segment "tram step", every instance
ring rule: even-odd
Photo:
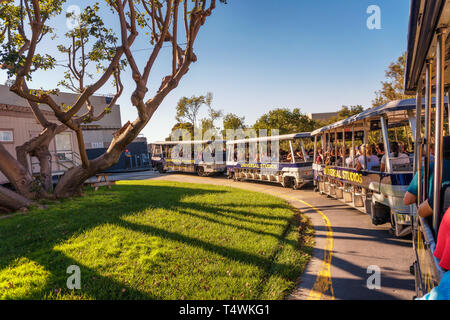
[[[364,207],[364,203],[362,195],[359,193],[355,193],[353,201],[354,206],[357,207]]]
[[[353,197],[351,192],[344,191],[343,194],[344,202],[347,203],[352,203],[353,201]]]

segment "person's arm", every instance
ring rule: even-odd
[[[405,205],[411,205],[417,202],[417,196],[407,191],[404,197],[404,201],[403,199]]]
[[[404,199],[404,203],[405,205],[409,205],[413,204],[417,202],[418,188],[418,174],[416,173],[413,178],[409,186],[408,187],[407,191],[405,194]]]
[[[356,164],[355,168],[358,172],[359,171],[362,169],[362,166],[359,160],[360,159],[356,159]]]
[[[425,218],[430,216],[433,214],[433,210],[429,204],[428,200],[426,200],[419,206],[418,213],[422,218]]]

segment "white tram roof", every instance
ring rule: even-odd
[[[304,138],[308,138],[312,137],[310,132],[306,132],[304,133],[299,133],[284,135],[275,136],[271,136],[255,138],[241,139],[239,140],[227,141],[227,145],[246,143],[262,142],[271,141],[277,141],[290,140]]]
[[[314,136],[324,132],[339,128],[346,127],[354,124],[362,120],[371,118],[375,119],[379,119],[380,116],[387,114],[389,114],[389,120],[394,120],[394,117],[390,117],[400,113],[404,114],[404,111],[412,110],[416,110],[416,99],[407,99],[403,100],[399,100],[393,101],[375,108],[368,109],[358,114],[324,127],[323,127],[312,132],[312,136]],[[436,99],[433,96],[432,101],[432,107],[434,107]],[[445,105],[448,105],[448,97],[446,96],[444,100]],[[407,119],[403,114],[400,118]],[[423,103],[425,107],[425,99],[423,99]]]
[[[207,144],[220,143],[224,143],[227,141],[221,140],[184,140],[182,141],[164,141],[154,142],[153,145],[174,145],[197,144]]]
[[[418,88],[418,84],[423,74],[426,64],[426,60],[435,58],[436,52],[438,28],[444,27],[448,29],[450,22],[450,0],[411,0],[407,50],[407,56],[404,85],[406,94],[415,94]],[[446,85],[449,85],[450,73],[450,56],[446,53],[445,60],[445,69],[444,80]],[[432,68],[431,75],[434,80],[436,75],[436,71]],[[447,38],[446,49],[448,49],[449,41]],[[435,87],[435,81],[432,81],[432,87]]]

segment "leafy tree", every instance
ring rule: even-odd
[[[355,105],[357,106],[349,106],[351,107],[346,106],[342,106],[342,107],[338,112],[337,116],[333,117],[327,122],[324,124],[331,124],[341,120],[346,119],[352,116],[360,113],[364,111],[364,110],[363,106],[359,105]]]
[[[193,127],[197,127],[197,120],[199,112],[201,107],[205,102],[205,97],[203,96],[195,97],[197,96],[193,96],[189,98],[187,97],[182,97],[178,102],[176,110],[177,110],[176,119],[178,122],[183,123],[189,122]]]
[[[224,116],[223,123],[224,130],[232,129],[233,130],[244,129],[246,128],[245,121],[245,117],[240,117],[232,113],[228,113],[225,117]]]
[[[409,96],[404,94],[404,78],[406,62],[406,53],[398,58],[396,62],[392,62],[389,66],[385,73],[386,81],[381,81],[382,87],[380,90],[376,92],[376,97],[373,102],[373,108],[387,103],[391,101],[411,98],[414,96]]]
[[[189,123],[193,128],[197,128],[197,120],[202,106],[205,105],[207,106],[207,117],[201,119],[202,134],[208,130],[216,130],[215,121],[223,116],[223,112],[220,110],[216,110],[212,108],[213,94],[209,92],[204,96],[182,97],[179,101],[177,105],[177,109],[176,120],[180,123]]]
[[[219,119],[223,117],[223,111],[221,110],[217,110],[212,108],[213,94],[209,92],[208,92],[206,96],[205,97],[205,103],[208,109],[207,111],[208,117],[202,119],[202,129],[204,133],[208,130],[217,130],[219,129],[215,126],[215,122]]]
[[[0,67],[7,71],[12,84],[10,90],[26,100],[37,121],[42,127],[42,133],[19,148],[15,158],[0,142],[0,169],[16,190],[10,192],[0,188],[1,207],[13,210],[29,206],[32,201],[41,198],[66,198],[80,193],[84,182],[90,177],[117,163],[125,147],[134,140],[148,123],[157,109],[169,93],[174,90],[197,58],[194,52],[194,45],[199,31],[216,7],[216,0],[183,1],[179,0],[105,0],[94,4],[86,2],[77,27],[63,37],[56,37],[58,31],[51,27],[53,19],[64,14],[62,8],[66,0],[22,0],[18,1],[0,1]],[[95,159],[89,160],[86,155],[81,127],[84,123],[107,116],[114,103],[100,111],[90,103],[90,98],[108,83],[112,83],[116,89],[115,100],[122,94],[121,70],[126,67],[133,80],[134,90],[130,97],[131,105],[137,109],[138,117],[132,122],[128,122],[116,132],[107,152]],[[67,128],[76,133],[82,164],[67,171],[60,179],[54,190],[46,182],[51,175],[50,157],[48,145],[56,133]],[[27,86],[35,71],[58,68],[55,58],[46,53],[52,51],[41,45],[41,40],[50,38],[47,45],[54,45],[56,49],[70,57],[59,84],[77,93],[78,97],[73,105],[58,104],[54,98],[59,92],[56,88],[48,90],[30,90]],[[159,56],[165,42],[171,46],[170,69],[161,82],[159,89],[146,99],[150,74]],[[140,68],[133,53],[133,45],[139,37],[154,46],[144,63],[144,68]],[[35,180],[29,171],[26,161],[27,155],[39,157],[43,179]],[[111,22],[119,25],[119,35],[114,34],[112,26],[106,26],[102,16],[111,11],[118,17]],[[41,109],[41,105],[48,105],[58,121],[52,123]],[[89,72],[90,64],[94,64],[99,73]],[[139,35],[138,29],[150,30]],[[88,111],[83,114],[79,114],[84,108]]]
[[[279,108],[272,110],[260,117],[253,126],[253,128],[258,130],[267,128],[269,135],[272,129],[278,129],[280,134],[287,134],[303,132],[308,132],[312,131],[318,127],[318,124],[309,117],[301,112],[299,108],[296,108],[291,111],[290,109],[286,108]]]
[[[176,131],[177,130],[184,130],[186,131],[190,134],[191,140],[194,136],[194,128],[192,124],[188,122],[184,123],[178,122],[173,127],[171,131],[172,133]],[[170,141],[172,140],[172,136],[168,136],[170,137],[166,138],[166,141]]]

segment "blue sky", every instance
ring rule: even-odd
[[[170,94],[157,111],[143,133],[151,141],[165,139],[175,123],[175,110],[177,101],[183,96],[201,95],[211,91],[214,95],[214,107],[222,110],[226,113],[232,112],[245,117],[248,124],[252,124],[264,113],[276,107],[299,108],[305,113],[326,112],[335,111],[343,105],[361,105],[369,107],[384,77],[384,73],[389,64],[406,50],[407,32],[410,0],[343,0],[229,0],[227,5],[220,4],[200,32],[195,49],[198,59],[177,89]],[[128,101],[134,85],[129,77],[124,77],[125,91],[119,101],[123,122],[134,119],[137,113]],[[169,48],[162,56],[150,78],[149,88],[153,90],[159,86],[161,79],[170,69]],[[29,86],[49,89],[56,84],[61,71],[38,73]],[[381,9],[382,30],[370,30],[365,26],[369,15],[365,12],[370,5],[378,5]],[[148,44],[141,39],[135,43],[134,49],[149,48]],[[138,52],[135,57],[143,64],[148,52]],[[43,42],[40,47],[49,50],[51,42]],[[63,21],[58,21],[62,33],[66,31]],[[5,72],[0,72],[0,83],[6,80]],[[79,3],[84,1],[69,1],[67,5]],[[108,93],[109,88],[104,88],[101,93]]]

